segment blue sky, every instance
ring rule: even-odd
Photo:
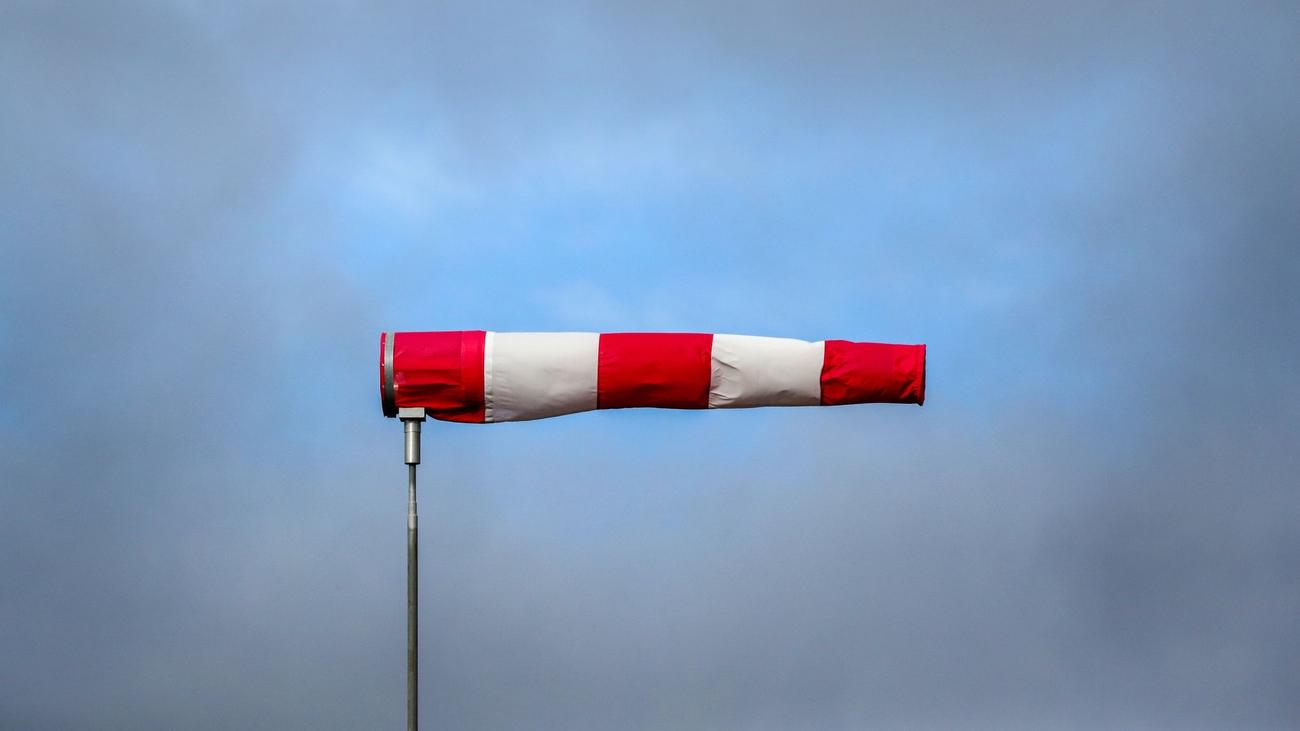
[[[398,426],[379,415],[377,340],[381,330],[669,330],[928,343],[927,405],[693,413],[626,410],[494,426],[428,425],[422,471],[424,722],[444,728],[1278,728],[1295,726],[1300,497],[1295,494],[1300,244],[1296,10],[1285,4],[991,5],[799,3],[240,5],[11,3],[0,12],[0,688],[2,728],[371,728],[402,722],[404,484]]]

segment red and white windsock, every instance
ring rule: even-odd
[[[380,342],[381,401],[386,416],[396,416],[399,408],[424,408],[429,416],[448,421],[483,423],[530,420],[598,409],[644,407],[699,409],[885,403],[924,403],[926,346],[852,342],[841,340],[809,342],[795,339],[721,334],[653,333],[515,333],[472,331],[383,333]]]

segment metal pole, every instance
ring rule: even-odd
[[[407,646],[407,731],[418,731],[418,531],[416,497],[416,465],[410,464],[408,468],[408,484],[407,579],[407,625],[408,629]]]
[[[404,425],[405,447],[405,461],[408,466],[407,567],[407,731],[418,731],[418,517],[416,495],[416,470],[420,460],[420,443],[421,425],[425,417],[424,409],[402,409],[399,415]]]

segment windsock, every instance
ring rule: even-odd
[[[607,333],[565,332],[515,333],[476,331],[382,333],[380,341],[381,402],[386,416],[396,416],[399,408],[422,408],[433,418],[453,422],[486,423],[531,420],[599,409],[646,407],[687,409],[835,405],[867,403],[924,403],[926,345],[903,345],[832,340],[809,342],[795,339],[724,334],[668,333]]]

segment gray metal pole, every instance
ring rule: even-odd
[[[405,461],[408,467],[407,575],[407,731],[418,731],[418,518],[416,494],[416,472],[420,459],[420,443],[421,425],[425,417],[424,409],[402,409],[399,414],[404,426],[405,447],[404,452]]]
[[[407,725],[408,731],[418,731],[418,533],[416,491],[416,465],[411,463],[408,467],[407,595]]]

